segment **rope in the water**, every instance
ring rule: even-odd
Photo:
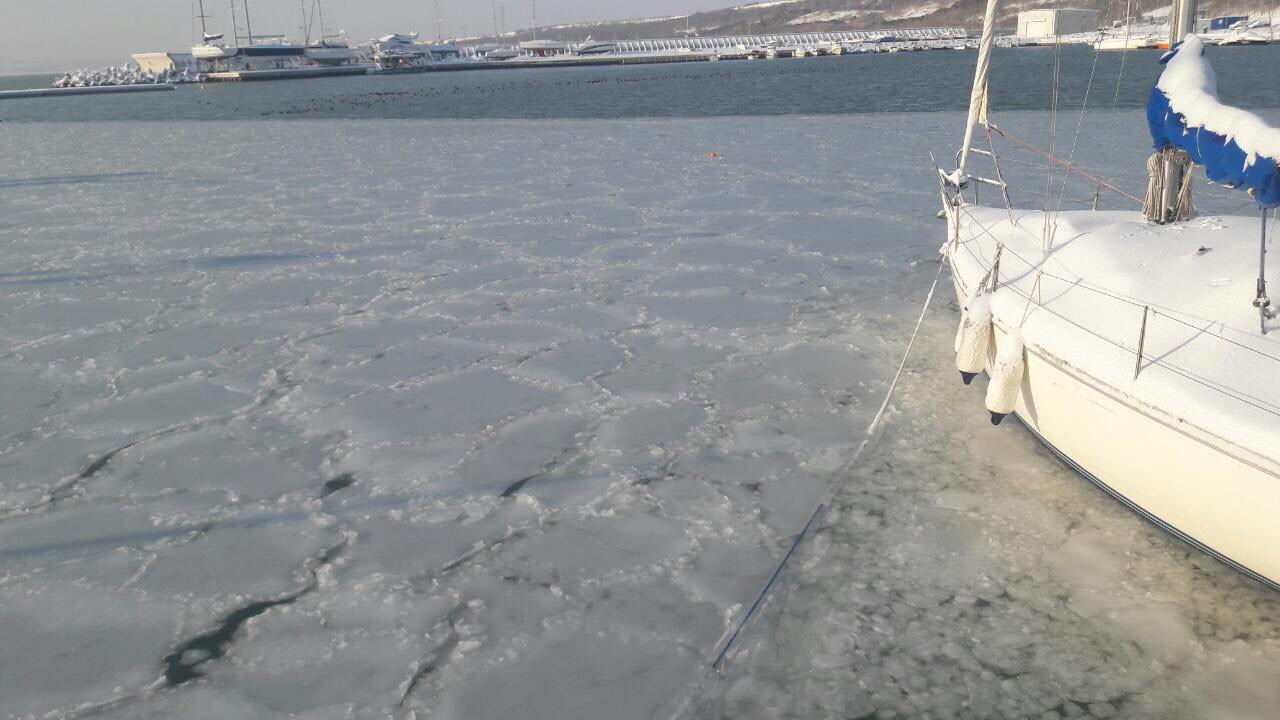
[[[924,301],[913,331],[898,367],[881,404],[866,430],[864,439],[848,462],[835,474],[824,495],[775,567],[747,610],[728,636],[691,691],[685,694],[671,717],[678,718],[684,714],[693,698],[699,695],[706,686],[713,673],[720,672],[742,633],[756,616],[783,574],[791,558],[816,525],[842,483],[857,465],[876,439],[917,339],[941,278],[945,264],[940,258],[937,271]]]

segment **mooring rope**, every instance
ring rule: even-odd
[[[678,718],[684,715],[693,699],[701,695],[713,675],[720,672],[742,633],[757,615],[784,572],[791,558],[816,525],[821,516],[829,506],[837,491],[876,440],[891,402],[921,330],[946,265],[940,257],[937,272],[922,305],[920,313],[899,365],[888,387],[884,399],[866,429],[864,438],[852,456],[834,475],[824,495],[756,595],[748,609],[729,633],[712,660],[691,689],[681,695],[671,717]]]

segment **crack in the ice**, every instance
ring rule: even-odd
[[[501,538],[487,544],[483,544],[442,566],[434,575],[436,576],[448,573],[456,569],[482,553],[498,548],[507,542],[524,538],[529,529],[544,528],[555,523],[549,522],[536,527],[515,529]]]
[[[0,518],[16,514],[46,510],[71,497],[86,483],[102,473],[117,456],[138,446],[186,432],[198,431],[210,426],[224,425],[245,417],[276,402],[298,386],[297,382],[292,379],[285,368],[275,368],[271,371],[276,382],[250,404],[223,416],[199,418],[177,425],[157,430],[108,451],[97,457],[79,472],[55,484],[42,500],[34,504],[0,511]]]
[[[349,487],[355,483],[355,477],[353,473],[348,472],[339,475],[325,482],[318,497],[319,499],[323,499]]]
[[[396,707],[402,708],[423,679],[439,668],[461,641],[461,636],[457,629],[457,625],[468,608],[467,604],[463,603],[452,608],[446,616],[444,622],[448,624],[449,630],[447,636],[434,646],[430,652],[416,663],[416,670],[407,682]]]
[[[512,497],[516,494],[530,481],[542,476],[542,473],[537,473],[523,478],[511,484],[501,493],[499,497],[504,498],[508,498]]]
[[[200,666],[224,656],[245,623],[275,607],[291,605],[315,590],[320,584],[318,570],[334,561],[346,547],[347,543],[346,538],[304,565],[311,578],[304,586],[293,592],[273,599],[254,601],[236,608],[222,618],[215,627],[188,640],[162,659],[164,684],[168,687],[176,687],[204,676]]]
[[[204,675],[197,669],[200,665],[224,656],[235,635],[246,622],[274,607],[291,604],[301,597],[304,591],[299,591],[273,600],[257,601],[236,609],[223,618],[216,628],[189,640],[172,653],[163,658],[165,683],[169,687],[176,687]]]

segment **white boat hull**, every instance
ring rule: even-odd
[[[313,62],[324,63],[342,63],[349,62],[353,59],[354,53],[349,47],[344,47],[333,46],[329,47],[307,47],[305,51],[306,57]]]
[[[192,57],[198,60],[215,60],[236,57],[239,53],[239,48],[233,47],[208,45],[194,46],[191,50]]]
[[[1233,447],[1177,418],[1161,416],[1154,408],[1140,407],[1118,390],[1057,358],[1049,348],[1026,346],[1026,367],[1015,413],[1024,425],[1070,466],[1139,513],[1185,541],[1269,585],[1280,589],[1280,473],[1269,461]],[[963,267],[949,255],[958,302],[964,303],[980,277],[965,277]],[[997,317],[993,335],[998,346],[1008,330]],[[979,408],[982,399],[975,391],[974,405]],[[989,373],[994,352],[986,364]]]
[[[1113,37],[1099,40],[1094,45],[1095,49],[1101,51],[1121,51],[1141,49],[1153,49],[1158,48],[1159,43],[1156,39],[1148,37]]]

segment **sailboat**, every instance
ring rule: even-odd
[[[337,37],[326,34],[321,0],[312,0],[309,12],[305,0],[301,0],[303,42],[290,44],[282,35],[255,35],[253,31],[248,0],[241,0],[246,33],[242,35],[236,18],[237,0],[231,0],[230,9],[234,43],[216,42],[223,39],[223,34],[211,34],[206,26],[206,16],[203,0],[199,0],[199,14],[204,41],[191,49],[196,61],[207,61],[210,70],[247,71],[290,69],[299,70],[311,66],[331,67],[349,65],[354,58],[354,53],[346,42]],[[317,44],[310,41],[313,19],[318,11],[320,39]]]
[[[1040,209],[1014,208],[993,141],[1003,131],[988,118],[988,80],[997,0],[988,0],[964,141],[954,171],[937,170],[947,234],[941,252],[949,265],[962,315],[955,345],[957,366],[966,384],[983,372],[988,376],[985,403],[994,424],[1011,415],[1067,464],[1139,514],[1184,541],[1268,585],[1280,589],[1280,335],[1266,285],[1267,212],[1280,205],[1280,132],[1253,114],[1219,102],[1213,72],[1193,31],[1194,0],[1175,0],[1171,17],[1173,48],[1162,57],[1163,70],[1150,96],[1147,118],[1156,153],[1148,160],[1149,184],[1142,211],[1064,211],[1057,181]],[[1214,183],[1247,192],[1260,207],[1257,216],[1195,215],[1190,196],[1196,166]],[[977,157],[993,165],[992,177],[982,177],[970,165]],[[977,188],[993,187],[994,206],[977,203]],[[1081,174],[1069,158],[1056,164]]]

